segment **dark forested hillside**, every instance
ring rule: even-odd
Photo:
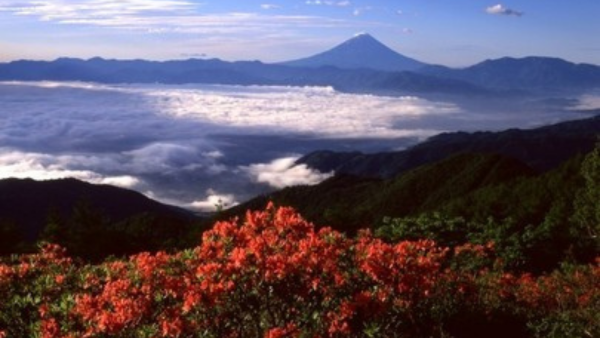
[[[369,179],[346,175],[338,175],[316,186],[291,187],[240,206],[229,211],[234,213],[239,210],[244,210],[249,207],[259,209],[263,207],[267,200],[272,200],[281,205],[290,205],[295,207],[308,219],[321,224],[328,224],[338,229],[351,232],[361,228],[370,227],[380,222],[384,216],[403,216],[436,209],[441,205],[457,198],[471,193],[485,187],[493,186],[522,177],[533,177],[535,171],[519,161],[499,155],[469,154],[461,154],[440,162],[420,167],[390,179]]]
[[[183,244],[197,217],[188,211],[154,201],[137,192],[106,185],[95,185],[72,179],[37,181],[29,179],[6,179],[0,181],[0,233],[4,233],[2,241],[13,238],[2,247],[0,254],[18,250],[17,246],[30,244],[37,240],[50,240],[66,246],[73,254],[93,258],[101,257],[106,255],[174,247]]]

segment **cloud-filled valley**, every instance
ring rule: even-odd
[[[500,107],[495,111],[479,111],[477,103],[441,102],[414,97],[390,97],[339,93],[330,88],[250,87],[194,85],[178,86],[150,85],[105,85],[84,83],[20,82],[0,83],[0,178],[15,177],[30,177],[38,179],[73,177],[95,183],[112,184],[137,190],[162,201],[203,210],[213,209],[215,204],[231,205],[272,189],[299,184],[315,184],[328,177],[331,173],[319,173],[307,167],[293,165],[296,158],[311,151],[323,149],[381,151],[402,148],[442,131],[488,129],[536,125],[574,117],[559,109],[553,112],[523,114],[512,110],[512,106]],[[593,99],[587,96],[583,105],[589,106]]]

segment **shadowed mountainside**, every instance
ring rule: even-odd
[[[357,152],[342,153],[327,151],[320,151],[309,154],[299,159],[296,163],[305,164],[314,169],[324,172],[334,171],[339,174],[347,174],[368,177],[378,177],[389,178],[408,170],[430,163],[442,160],[453,154],[471,152],[496,153],[511,157],[523,162],[536,170],[542,171],[554,168],[578,153],[583,154],[592,150],[600,132],[600,115],[592,118],[565,122],[553,125],[527,130],[514,129],[498,132],[478,132],[472,133],[460,132],[446,133],[435,136],[421,143],[403,151],[368,154]]]
[[[493,89],[503,89],[540,90],[544,91],[553,90],[574,90],[582,88],[599,87],[600,83],[600,67],[589,64],[575,64],[558,58],[542,57],[514,58],[508,57],[492,60],[487,60],[472,66],[461,69],[454,69],[437,66],[431,66],[421,69],[421,73],[439,77],[449,78],[463,81]]]
[[[66,246],[73,255],[91,259],[99,259],[112,254],[126,254],[149,250],[170,249],[185,246],[188,242],[195,243],[198,238],[191,238],[200,220],[197,216],[186,210],[154,201],[137,192],[106,185],[96,185],[72,179],[37,181],[30,179],[0,179],[0,237],[12,238],[11,243],[4,243],[4,247],[0,249],[0,254],[17,250],[24,250],[37,240],[48,240]]]
[[[421,212],[435,210],[445,203],[458,197],[466,195],[484,187],[493,186],[522,177],[530,177],[535,175],[535,171],[521,162],[504,156],[480,154],[459,154],[440,162],[422,166],[390,179],[366,178],[349,175],[337,175],[315,186],[304,186],[290,187],[268,195],[259,197],[227,211],[227,216],[237,214],[247,209],[257,210],[264,207],[269,200],[279,205],[289,205],[298,209],[308,219],[319,224],[328,224],[341,231],[352,232],[362,228],[368,228],[380,223],[384,216],[395,217],[404,216]]]

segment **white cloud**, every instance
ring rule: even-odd
[[[274,4],[261,4],[260,7],[265,10],[270,10],[277,9],[281,8],[281,6]]]
[[[352,3],[349,1],[338,1],[318,0],[309,0],[305,1],[306,6],[307,5],[315,5],[319,6],[322,5],[326,6],[345,7],[350,6]]]
[[[593,94],[589,93],[581,96],[578,99],[578,103],[571,108],[573,110],[600,110],[600,93]]]
[[[371,11],[372,9],[372,7],[370,6],[367,6],[363,7],[359,7],[354,9],[353,14],[355,16],[359,16],[363,14],[368,11]]]
[[[203,200],[198,200],[191,203],[189,205],[190,208],[205,212],[211,212],[216,211],[221,208],[227,208],[235,206],[239,203],[233,194],[221,194],[212,189],[208,189],[206,193],[206,198]]]
[[[269,163],[263,164],[254,164],[240,168],[250,175],[257,183],[265,183],[275,188],[280,189],[286,187],[298,185],[315,185],[332,176],[334,173],[324,173],[308,168],[305,164],[295,165],[298,157],[288,157],[277,159]]]
[[[224,157],[224,155],[221,151],[215,150],[216,151],[211,151],[203,154],[205,155],[205,156],[209,158],[218,159]]]
[[[122,164],[128,167],[133,171],[137,173],[148,173],[161,172],[164,174],[174,171],[178,171],[187,166],[194,164],[196,168],[204,162],[199,158],[199,155],[194,147],[177,144],[157,142],[159,143],[153,143],[137,149],[123,153],[126,162]]]
[[[103,184],[117,186],[131,189],[135,189],[137,185],[141,184],[138,178],[130,176],[118,176],[116,177],[106,177],[100,180],[100,183]]]
[[[522,12],[508,8],[501,4],[497,4],[486,8],[486,12],[489,14],[496,15],[517,16],[519,17],[523,15],[523,12]]]
[[[88,170],[79,170],[69,168],[70,156],[62,156],[54,157],[46,154],[34,153],[26,153],[19,151],[4,148],[0,148],[0,179],[13,178],[32,178],[38,180],[50,180],[66,178],[74,178],[96,184],[107,184],[131,189],[135,189],[141,183],[140,179],[129,175],[113,176],[107,176]]]
[[[347,7],[352,5],[352,2],[348,1],[338,1],[318,0],[308,0],[304,2],[304,3],[310,6],[322,6],[343,7]]]
[[[258,87],[199,86],[192,90],[170,89],[151,91],[146,94],[155,97],[164,106],[161,110],[164,114],[183,119],[190,119],[222,125],[245,128],[248,133],[298,133],[329,138],[349,138],[364,137],[391,138],[417,136],[422,137],[433,135],[438,130],[414,129],[404,129],[395,127],[405,121],[410,121],[426,115],[445,115],[458,113],[459,109],[451,104],[436,103],[414,97],[384,97],[380,96],[338,93],[331,88],[321,87]]]

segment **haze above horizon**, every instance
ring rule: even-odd
[[[69,57],[140,58],[155,60],[198,58],[219,58],[227,60],[260,60],[266,62],[286,61],[308,56],[326,50],[360,32],[367,32],[400,53],[427,63],[455,66],[466,66],[488,59],[503,57],[546,56],[562,58],[574,62],[600,64],[600,42],[595,33],[600,32],[600,23],[597,19],[600,3],[593,0],[572,1],[558,0],[541,4],[523,0],[514,0],[503,3],[469,0],[458,2],[410,1],[391,2],[380,0],[300,0],[296,1],[268,0],[221,1],[210,0],[5,0],[0,5],[0,61],[23,59],[49,60],[65,56]]]

